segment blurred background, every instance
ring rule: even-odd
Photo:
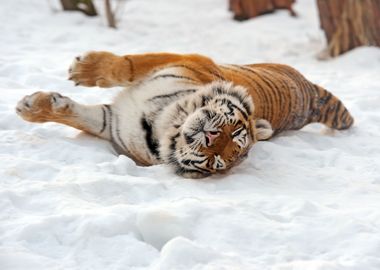
[[[337,56],[356,47],[365,45],[370,46],[380,46],[380,2],[376,0],[365,0],[361,1],[349,0],[316,0],[321,27],[324,31],[328,44],[326,48],[319,56],[320,59],[325,59],[332,56]],[[258,16],[272,13],[278,10],[288,10],[291,16],[297,17],[298,13],[293,9],[293,5],[297,0],[228,0],[228,8],[233,14],[233,19],[237,21],[244,21]],[[62,9],[66,11],[79,11],[89,16],[98,16],[99,5],[103,5],[102,9],[108,26],[116,29],[122,15],[120,13],[125,9],[125,5],[128,0],[100,0],[93,2],[97,0],[60,0]],[[185,6],[190,10],[196,11],[198,6],[199,10],[203,8],[204,3],[196,3],[200,5],[191,7]],[[179,16],[181,11],[178,7],[171,7],[167,6],[166,10],[173,8]],[[214,3],[214,8],[223,5],[220,1]]]

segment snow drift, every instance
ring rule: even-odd
[[[319,28],[314,1],[299,1],[295,7],[301,17],[294,19],[284,11],[242,23],[232,21],[226,7],[227,1],[214,0],[176,1],[128,1],[118,30],[109,29],[99,18],[88,18],[78,13],[52,12],[45,1],[31,0],[3,0],[0,9],[1,52],[0,57],[0,205],[0,266],[1,270],[115,269],[262,269],[294,270],[380,269],[380,84],[380,50],[376,48],[359,48],[329,62],[317,62],[314,55],[324,47],[324,38]],[[287,132],[267,142],[260,142],[253,148],[247,160],[228,174],[195,181],[177,177],[165,166],[139,167],[126,157],[116,155],[108,143],[65,126],[49,123],[40,125],[24,122],[13,112],[17,101],[25,95],[41,89],[59,92],[83,103],[92,104],[110,101],[119,89],[106,90],[75,87],[65,78],[72,58],[88,50],[106,50],[121,54],[158,51],[167,51],[183,53],[195,52],[211,56],[216,62],[233,63],[277,62],[292,65],[313,81],[325,87],[341,98],[356,119],[354,127],[348,131],[331,133],[318,125],[309,126],[300,131]]]

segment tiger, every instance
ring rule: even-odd
[[[157,164],[166,164],[173,169],[175,173],[186,178],[203,178],[214,174],[225,173],[245,159],[253,145],[259,141],[265,141],[286,130],[298,130],[310,123],[321,123],[332,129],[343,130],[350,128],[355,120],[340,100],[324,88],[309,81],[298,71],[288,65],[267,63],[238,65],[234,64],[217,64],[210,58],[197,54],[151,53],[119,56],[107,51],[93,51],[74,58],[69,70],[69,78],[78,86],[106,88],[123,87],[111,104],[84,105],[56,92],[38,91],[21,99],[16,106],[16,113],[27,121],[39,123],[54,122],[70,126],[109,141],[117,153],[128,156],[139,166],[149,166]]]

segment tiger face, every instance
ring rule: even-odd
[[[227,84],[214,84],[209,91],[205,91],[201,97],[202,101],[197,109],[187,116],[175,141],[176,149],[172,155],[176,168],[177,173],[185,177],[192,178],[200,178],[208,176],[215,173],[222,173],[239,163],[247,157],[249,150],[253,144],[259,140],[268,139],[272,133],[271,125],[267,121],[262,119],[258,120],[253,120],[254,106],[252,100],[244,88]]]

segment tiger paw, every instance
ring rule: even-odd
[[[108,52],[89,52],[81,56],[76,57],[69,69],[69,80],[75,81],[75,85],[87,86],[89,87],[96,86],[106,88],[125,85],[129,77],[129,68],[128,64],[123,57],[120,57]]]
[[[74,102],[70,99],[59,94],[54,92],[35,92],[34,94],[26,96],[21,100],[18,103],[16,107],[16,113],[25,120],[32,122],[45,122],[59,119],[73,114],[73,110]]]

